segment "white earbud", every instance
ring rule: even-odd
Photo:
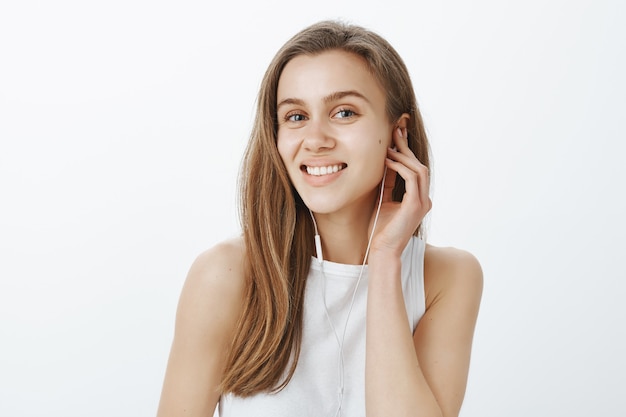
[[[322,250],[321,241],[320,235],[319,235],[316,230],[316,234],[314,238],[315,240],[316,252],[318,260],[321,264],[323,261],[323,254]]]

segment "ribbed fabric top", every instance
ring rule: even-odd
[[[342,264],[324,261],[322,267],[314,257],[309,274],[305,295],[302,348],[295,372],[289,384],[281,391],[275,394],[261,393],[244,399],[230,394],[221,397],[219,407],[219,417],[336,417],[340,399],[339,392],[341,375],[339,339],[341,341],[354,291],[362,266]],[[368,268],[366,264],[361,278],[347,325],[343,345],[344,364],[343,368],[344,390],[340,416],[365,417],[365,341]],[[425,311],[425,301],[423,267],[425,243],[420,238],[412,237],[402,255],[402,279],[403,293],[410,326],[414,330]],[[325,292],[326,309],[324,305],[324,288]]]

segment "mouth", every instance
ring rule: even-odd
[[[343,164],[339,164],[324,166],[312,166],[302,165],[301,170],[312,176],[321,176],[333,174],[342,170],[348,166],[342,163]]]

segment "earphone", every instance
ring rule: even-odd
[[[352,294],[351,300],[343,330],[340,338],[330,317],[326,301],[326,277],[324,273],[323,258],[321,240],[313,212],[309,210],[313,222],[315,233],[314,238],[317,258],[322,276],[322,298],[324,306],[325,315],[338,343],[339,351],[339,363],[338,367],[339,375],[339,386],[338,388],[339,402],[335,417],[341,416],[342,405],[344,392],[344,376],[345,372],[344,363],[344,354],[343,347],[348,324],[356,296],[366,263],[380,212],[383,196],[385,180],[386,179],[387,167],[385,167],[381,183],[377,209],[376,213],[368,241],[366,250],[357,281]]]
[[[380,210],[382,203],[382,197],[383,197],[385,178],[386,180],[387,167],[385,167],[381,183],[377,211],[369,238],[367,247],[363,262],[363,265],[365,265],[369,251],[375,228],[377,223]],[[309,212],[313,222],[315,234],[314,239],[316,250],[316,256],[321,266],[323,263],[323,255],[321,243],[321,239],[314,216],[311,210],[309,208]]]

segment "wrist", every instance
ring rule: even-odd
[[[370,257],[368,261],[368,278],[369,282],[368,286],[372,292],[371,294],[377,294],[377,297],[382,296],[388,300],[395,300],[398,294],[401,294],[401,269],[402,267],[400,257],[384,252],[377,252]]]
[[[377,263],[387,264],[389,263],[396,262],[399,264],[401,261],[402,249],[384,246],[375,246],[373,245],[369,252],[368,259],[368,264]]]
[[[371,251],[368,257],[368,268],[371,273],[380,271],[389,274],[400,270],[401,266],[401,255],[395,251],[387,250],[383,250],[381,251],[377,250],[375,251]]]
[[[379,254],[383,257],[396,257],[400,258],[410,238],[396,236],[390,237],[385,234],[381,234],[375,236],[371,243],[370,254]]]

